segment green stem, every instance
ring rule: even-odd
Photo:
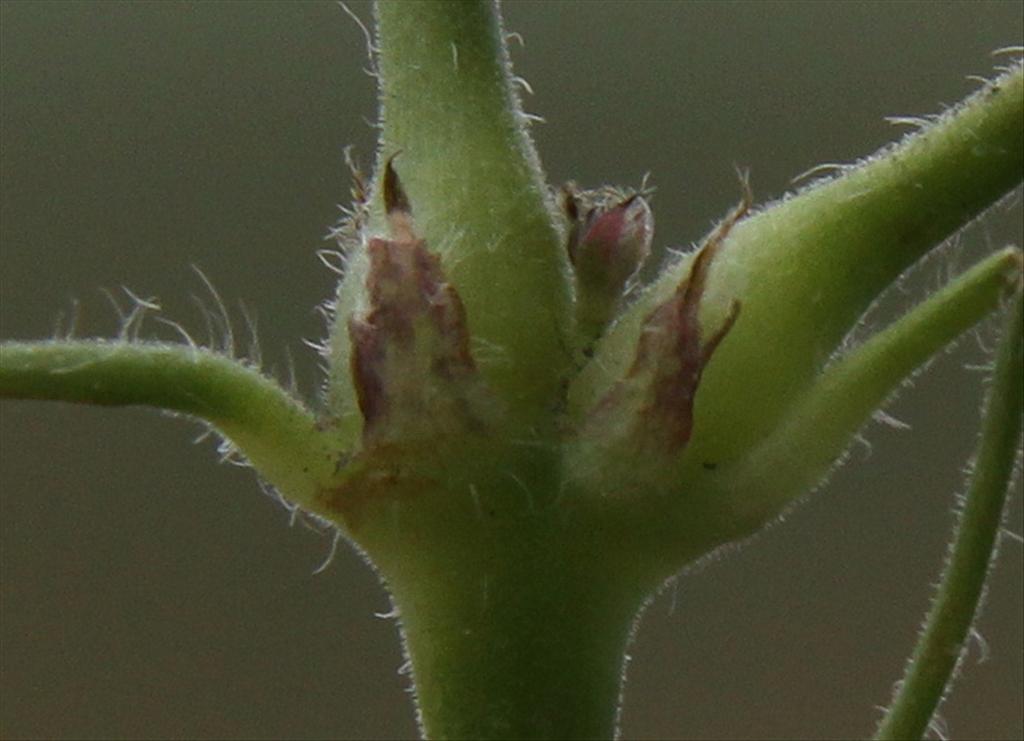
[[[141,405],[179,412],[208,421],[233,442],[268,481],[290,499],[313,509],[317,484],[328,481],[335,468],[327,437],[318,431],[314,417],[278,385],[243,363],[204,349],[177,345],[131,342],[71,341],[67,342],[13,342],[0,345],[0,398],[50,400],[109,406]]]
[[[385,0],[377,4],[382,139],[370,231],[382,234],[379,179],[390,156],[408,195],[417,234],[426,239],[429,248],[441,255],[446,274],[464,301],[474,342],[472,351],[489,384],[509,401],[510,411],[527,416],[533,425],[554,402],[570,360],[568,345],[571,293],[566,252],[553,215],[552,204],[514,87],[503,29],[494,0]],[[347,317],[359,304],[366,268],[363,254],[352,256],[339,296],[339,316]],[[339,375],[347,370],[348,338],[343,324],[334,328],[332,365]],[[336,402],[343,409],[351,409],[350,399]]]
[[[993,385],[989,396],[972,480],[941,585],[896,697],[876,735],[877,739],[916,739],[922,737],[945,692],[960,659],[968,632],[977,615],[986,577],[993,560],[1004,507],[1020,445],[1022,404],[1024,397],[1024,294],[1019,294],[1013,304],[997,359]]]
[[[394,597],[401,610],[404,638],[415,676],[418,706],[426,739],[612,739],[616,730],[625,652],[637,605],[607,605],[600,578],[573,578],[555,565],[530,558],[530,574],[521,570],[471,574],[465,563],[456,578],[435,587],[420,600],[410,599],[407,593],[396,589]]]
[[[479,497],[477,514],[453,506],[461,491],[421,492],[417,495],[445,502],[443,516],[433,506],[412,502],[396,508],[387,522],[372,526],[391,541],[383,548],[372,533],[357,534],[388,585],[400,619],[406,651],[412,667],[422,732],[427,739],[606,739],[615,738],[627,644],[635,618],[647,592],[655,584],[647,575],[639,576],[627,550],[608,540],[599,523],[578,521],[565,511],[515,512],[500,502],[525,494],[517,484],[502,476],[474,487]]]
[[[735,227],[712,267],[701,314],[705,328],[718,327],[734,299],[742,303],[740,317],[705,373],[695,410],[694,438],[686,455],[696,460],[729,461],[741,455],[777,425],[780,416],[810,385],[859,317],[887,286],[944,238],[959,229],[1017,185],[1024,174],[1024,72],[1019,67],[997,79],[931,125],[840,176],[757,213]],[[627,370],[640,325],[654,306],[666,299],[689,270],[689,259],[683,259],[664,274],[613,328],[571,390],[573,407],[584,412]]]
[[[969,328],[998,307],[1008,290],[1021,285],[1021,253],[1010,247],[982,261],[908,313],[836,362],[792,410],[778,429],[759,446],[731,474],[726,485],[739,503],[736,510],[760,520],[769,517],[814,485],[848,446],[852,436],[912,372]]]

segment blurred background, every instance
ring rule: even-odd
[[[239,300],[256,310],[265,366],[282,374],[290,351],[302,394],[312,399],[321,381],[313,352],[300,342],[325,331],[312,307],[332,293],[333,277],[314,256],[350,190],[341,150],[350,143],[366,165],[373,155],[374,91],[360,28],[333,2],[7,2],[0,3],[0,336],[19,339],[51,336],[78,302],[78,336],[116,334],[118,319],[99,287],[159,298],[167,313],[203,337],[203,321],[190,297],[205,292],[189,265],[202,267],[241,323]],[[312,573],[331,553],[331,537],[304,527],[260,491],[250,470],[218,465],[211,441],[193,445],[199,426],[152,412],[4,402],[2,410],[0,524],[0,735],[6,738],[402,738],[416,733],[397,636],[386,596],[360,558],[343,546],[324,573]],[[650,172],[659,246],[683,247],[698,239],[738,196],[733,164],[749,168],[758,200],[780,197],[797,174],[823,162],[852,162],[902,134],[883,117],[935,113],[977,87],[965,75],[992,73],[992,49],[1023,43],[1020,2],[589,2],[507,2],[507,26],[526,40],[512,50],[517,72],[533,85],[526,109],[548,120],[533,129],[552,182],[638,184]],[[964,466],[975,439],[984,365],[995,330],[990,326],[944,355],[888,410],[911,430],[873,424],[828,487],[750,546],[683,576],[648,608],[632,651],[622,722],[626,738],[848,738],[869,736],[914,640],[945,553]],[[953,738],[1013,739],[1022,737],[1022,545],[1007,537],[960,680],[942,713]],[[912,276],[868,322],[873,328],[991,248],[1024,242],[1019,194]],[[1019,483],[1006,525],[1022,532]],[[369,4],[351,1],[352,10],[369,23]],[[172,338],[152,321],[145,336]]]

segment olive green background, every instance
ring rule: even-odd
[[[314,256],[349,189],[341,148],[352,143],[365,163],[373,154],[374,92],[360,29],[333,3],[115,3],[3,2],[0,6],[0,203],[0,336],[45,338],[77,298],[80,335],[115,334],[117,318],[97,286],[160,297],[168,314],[204,337],[203,321],[189,297],[204,290],[188,265],[200,265],[232,307],[241,299],[257,310],[266,366],[282,371],[290,347],[303,393],[312,398],[321,380],[314,355],[299,339],[323,336],[314,305],[332,292],[333,278]],[[416,728],[394,622],[374,615],[390,609],[369,568],[345,546],[324,573],[312,573],[330,552],[331,538],[301,525],[258,489],[251,471],[216,464],[212,443],[191,444],[200,427],[149,412],[6,402],[2,410],[0,733],[4,738],[387,738],[411,736]],[[883,116],[934,113],[976,87],[964,75],[991,73],[991,49],[1022,43],[1022,6],[1019,2],[871,3],[512,2],[506,6],[507,24],[527,41],[512,51],[517,69],[535,88],[526,108],[548,120],[533,130],[552,181],[637,183],[650,171],[659,246],[684,246],[697,239],[739,195],[732,165],[749,166],[758,199],[778,198],[792,176],[822,162],[850,162],[899,136]],[[622,728],[628,738],[842,738],[869,735],[910,648],[944,555],[963,466],[974,441],[983,374],[963,366],[984,363],[989,355],[970,338],[937,361],[889,410],[913,430],[873,425],[827,488],[750,546],[705,564],[652,603],[632,649]],[[1022,737],[1022,545],[1006,538],[980,625],[988,659],[974,643],[944,717],[954,738]],[[887,303],[899,309],[990,248],[1023,241],[1019,198],[964,234],[961,248],[934,259]],[[1019,485],[1007,525],[1022,530]],[[151,321],[146,336],[172,337]],[[369,20],[368,4],[353,1],[354,12]]]

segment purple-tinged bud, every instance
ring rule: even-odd
[[[626,291],[630,280],[638,271],[649,255],[653,233],[653,215],[647,202],[640,194],[626,196],[616,193],[578,194],[569,185],[563,191],[564,210],[571,223],[567,249],[576,276],[577,320],[581,332],[587,342],[599,335],[611,320],[619,302]]]
[[[620,290],[648,257],[653,233],[653,216],[647,202],[637,193],[610,207],[593,207],[571,227],[568,249],[570,259],[582,281]],[[574,202],[566,210],[578,214],[578,204]]]

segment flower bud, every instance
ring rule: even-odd
[[[577,299],[577,324],[589,344],[612,319],[619,301],[626,291],[630,280],[649,256],[653,232],[653,215],[646,201],[639,193],[623,197],[621,193],[605,192],[578,194],[568,185],[563,191],[564,210],[571,223],[568,242],[568,254],[575,271]],[[580,213],[585,205],[586,213]]]

